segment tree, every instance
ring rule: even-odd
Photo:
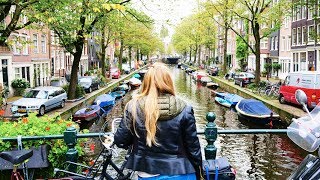
[[[278,73],[281,68],[281,64],[277,63],[273,63],[272,66],[273,69],[277,74],[276,76],[278,77]]]
[[[248,46],[250,51],[255,55],[256,59],[255,79],[255,83],[258,84],[260,80],[260,43],[261,39],[266,38],[273,32],[279,29],[281,25],[281,21],[284,16],[290,11],[290,1],[286,0],[281,0],[274,4],[272,0],[258,0],[260,1],[252,0],[240,0],[236,1],[228,1],[229,5],[228,12],[233,15],[233,21],[232,21],[221,26],[228,27],[240,37],[243,41]],[[249,24],[248,30],[247,34],[243,30],[243,28],[237,28],[236,23],[243,23],[243,21],[247,21]],[[255,46],[250,45],[250,38],[246,38],[245,34],[246,35],[253,38]],[[224,11],[214,8],[221,16],[223,16]],[[218,5],[224,4],[222,2],[217,1]],[[217,5],[213,6],[216,7]]]
[[[243,42],[243,40],[239,37],[237,35],[236,42],[236,59],[237,57],[240,65],[241,70],[244,71],[247,65],[246,59],[248,55],[248,48],[247,44]]]
[[[0,5],[0,22],[5,22],[7,19],[9,24],[5,25],[4,24],[0,26],[0,46],[7,46],[8,44],[8,39],[11,33],[26,27],[37,21],[36,17],[40,15],[38,14],[44,13],[46,8],[47,8],[46,0],[31,0],[27,1],[23,0],[1,0]],[[26,21],[23,20],[24,17],[26,17]]]
[[[60,40],[60,44],[70,53],[74,56],[71,73],[70,84],[68,91],[68,99],[74,99],[75,95],[74,93],[76,89],[78,81],[78,71],[82,53],[84,45],[86,42],[86,40],[91,34],[94,30],[95,24],[109,13],[114,10],[125,11],[124,5],[131,0],[119,1],[121,0],[113,1],[115,3],[106,3],[102,0],[70,0],[58,3],[54,0],[47,2],[50,5],[45,14],[39,17],[41,21],[46,23],[57,34]]]

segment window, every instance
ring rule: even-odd
[[[288,16],[284,18],[284,27],[287,28],[288,28],[288,26],[290,22],[289,21],[289,17]]]
[[[41,35],[41,48],[42,52],[41,50],[42,53],[46,53],[46,36],[45,35]]]
[[[301,43],[301,29],[299,26],[297,29],[297,45],[300,45]]]
[[[314,41],[315,31],[313,30],[315,30],[313,25],[310,25],[308,28],[308,40],[309,42],[313,42]]]
[[[304,71],[308,69],[305,68],[307,67],[306,60],[306,52],[302,52],[301,54],[300,52],[300,71]]]
[[[38,35],[37,34],[33,34],[33,42],[34,50],[33,51],[34,53],[38,53],[39,52],[38,49]]]
[[[301,6],[299,5],[295,8],[297,9],[296,14],[297,16],[297,20],[300,20],[301,18]]]
[[[275,36],[275,50],[278,50],[278,36]]]
[[[297,35],[296,29],[294,29],[296,28],[292,29],[292,45],[296,45]]]
[[[306,28],[304,25],[302,28],[302,44],[306,44],[307,38],[307,33]]]
[[[306,7],[307,6],[303,5],[301,11],[302,19],[305,19],[306,17]]]
[[[20,79],[21,77],[21,69],[19,68],[15,68],[15,79]]]
[[[23,55],[28,55],[28,48],[27,37],[22,37],[23,47]]]
[[[270,50],[274,50],[274,37],[271,37],[271,39]]]
[[[260,43],[261,49],[268,49],[268,39],[267,38],[263,38]]]
[[[317,37],[316,37],[319,41],[320,37],[319,35],[320,33],[320,24],[318,24],[317,27]],[[320,8],[320,7],[319,6],[319,8]]]
[[[296,11],[296,7],[293,7],[292,14],[292,21],[296,21],[297,20]]]

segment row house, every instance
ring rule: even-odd
[[[290,67],[290,71],[320,70],[320,61],[319,57],[320,47],[319,41],[317,40],[316,36],[320,31],[320,24],[314,18],[320,15],[320,10],[319,6],[312,7],[304,5],[299,5],[294,7],[292,11],[291,35],[292,39],[291,45],[292,59],[292,64]],[[308,1],[305,2],[308,4]]]
[[[293,62],[292,62],[291,43],[291,17],[288,16],[283,19],[283,24],[280,29],[279,40],[279,62],[278,62],[281,66],[281,68],[278,75],[280,79],[285,79],[292,66]],[[274,74],[276,73],[274,72],[273,72]]]

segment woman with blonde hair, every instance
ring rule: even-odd
[[[140,94],[127,103],[124,114],[124,117],[114,137],[115,143],[118,147],[125,148],[130,148],[130,155],[127,161],[126,167],[138,172],[139,179],[146,179],[150,180],[163,179],[170,179],[174,180],[183,179],[187,179],[191,180],[200,178],[201,164],[202,160],[199,140],[197,136],[194,113],[192,107],[185,104],[185,102],[176,97],[173,81],[168,67],[161,63],[154,63],[145,74]]]

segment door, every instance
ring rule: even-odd
[[[2,59],[2,71],[3,83],[3,87],[6,87],[4,86],[8,87],[9,83],[8,85],[8,60],[6,59]]]

